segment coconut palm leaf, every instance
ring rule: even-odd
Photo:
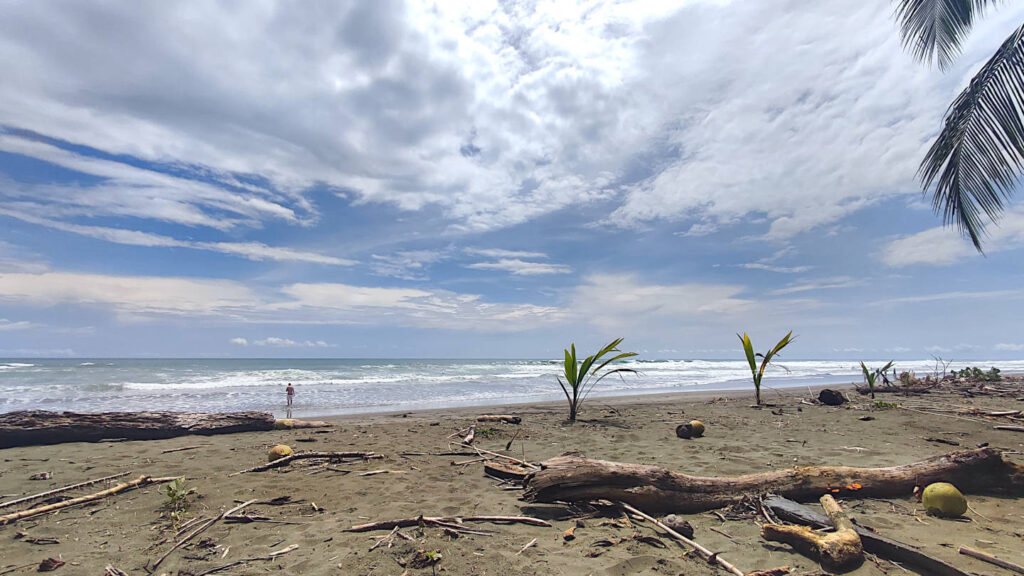
[[[1024,110],[1024,25],[1009,36],[947,110],[942,130],[918,170],[926,191],[934,182],[933,209],[942,215],[945,224],[954,224],[960,233],[969,237],[979,252],[986,225],[985,218],[995,222],[1004,208],[1004,201],[1011,197],[1024,163],[1024,125],[1021,115]]]
[[[927,63],[935,60],[941,69],[947,69],[959,53],[961,44],[977,18],[981,16],[987,6],[997,4],[1000,0],[899,0],[895,10],[895,15],[900,24],[902,40],[905,48],[909,49],[917,59]]]

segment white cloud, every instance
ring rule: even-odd
[[[549,258],[546,254],[541,252],[523,251],[500,249],[465,248],[464,252],[469,255],[480,256],[488,258],[516,258],[543,259]]]
[[[894,240],[884,247],[882,253],[882,262],[891,267],[897,267],[918,264],[926,264],[940,266],[948,266],[968,258],[979,256],[972,244],[951,228],[937,227],[922,232]],[[983,247],[989,254],[1024,246],[1024,209],[1014,209],[1004,214],[999,223],[988,228],[988,236]]]
[[[1000,343],[995,346],[995,350],[1004,351],[1012,351],[1019,352],[1024,351],[1024,344],[1010,343]]]
[[[833,289],[842,289],[857,286],[864,284],[866,280],[844,276],[829,278],[795,284],[779,289],[771,291],[770,294],[775,295],[785,295],[803,292]]]
[[[600,200],[625,201],[612,219],[626,227],[652,220],[695,220],[694,234],[753,216],[768,218],[771,238],[782,238],[834,221],[882,198],[916,189],[912,175],[946,105],[965,76],[1019,21],[1023,8],[1009,4],[978,23],[954,72],[944,75],[913,62],[901,49],[890,11],[856,0],[809,4],[787,0],[755,2],[607,3],[528,2],[322,4],[293,11],[271,1],[241,12],[227,4],[205,3],[183,9],[174,3],[70,4],[56,17],[45,3],[21,2],[8,7],[0,24],[0,57],[13,81],[0,84],[0,123],[107,152],[163,162],[182,176],[159,176],[115,159],[87,159],[43,143],[21,144],[22,152],[100,178],[80,185],[34,185],[6,196],[33,205],[44,195],[67,217],[102,213],[221,228],[275,221],[307,223],[318,218],[305,195],[309,187],[320,183],[358,201],[388,202],[408,211],[436,204],[458,230],[489,230]]]
[[[743,265],[744,268],[751,269],[761,270],[779,273],[790,274],[807,272],[813,268],[812,266],[792,266],[788,267],[784,266],[777,266],[758,262],[753,263],[747,263]]]
[[[954,300],[978,300],[1015,299],[1024,297],[1024,290],[998,290],[996,291],[956,291],[895,298],[873,302],[872,305],[910,304]]]
[[[236,337],[231,339],[230,338],[230,343],[237,345],[243,346],[247,346],[249,343],[247,339],[243,337]]]
[[[0,332],[7,331],[13,331],[29,329],[36,326],[34,323],[26,321],[11,321],[0,317]]]
[[[429,265],[443,260],[447,255],[447,250],[417,250],[413,251],[402,251],[388,255],[372,255],[371,267],[375,274],[409,280],[426,280],[427,276],[425,272]]]
[[[464,267],[472,269],[505,271],[515,275],[535,275],[564,274],[571,273],[572,269],[568,266],[564,265],[535,262],[529,262],[515,258],[502,258],[493,262],[481,262],[469,264]]]
[[[286,338],[274,337],[268,337],[262,339],[254,340],[250,343],[255,346],[268,347],[301,348],[326,348],[333,346],[322,340],[310,341],[311,340],[299,341]],[[243,338],[236,338],[231,341],[240,340],[246,340]],[[247,343],[242,345],[248,345],[248,341]]]
[[[58,230],[119,244],[150,247],[176,247],[215,252],[238,256],[256,261],[294,261],[320,264],[345,266],[354,265],[356,261],[316,253],[281,247],[269,246],[260,242],[205,242],[181,240],[167,236],[140,231],[106,227],[81,225],[57,221],[7,209],[0,209],[0,215],[18,219],[30,223]]]

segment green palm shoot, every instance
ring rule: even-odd
[[[762,403],[761,396],[761,384],[764,372],[774,357],[786,346],[793,340],[791,330],[787,335],[778,342],[771,350],[764,354],[759,353],[755,354],[749,336],[745,333],[741,336],[737,334],[742,343],[745,354],[751,370],[755,391],[756,402],[759,407]],[[757,362],[759,358],[761,362],[759,367]]]
[[[609,367],[613,362],[638,355],[632,352],[622,352],[617,348],[624,338],[618,338],[607,345],[594,355],[586,357],[582,362],[578,362],[574,342],[569,349],[565,349],[564,367],[563,375],[558,377],[558,381],[566,397],[569,408],[569,422],[575,422],[581,406],[596,384],[605,378],[614,374],[621,375],[625,373],[637,373],[636,370],[622,367],[614,368]],[[615,354],[609,358],[603,358]]]
[[[888,362],[883,368],[874,370],[873,371],[868,368],[862,360],[861,365],[865,380],[866,380],[869,388],[872,399],[875,399],[875,384],[878,377],[883,375],[887,370],[893,366],[893,361]]]

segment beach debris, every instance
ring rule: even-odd
[[[256,561],[268,561],[273,560],[283,555],[291,552],[299,548],[298,544],[293,544],[284,548],[263,556],[245,558],[217,567],[207,570],[195,575],[198,576],[205,576],[230,569],[237,566]]]
[[[1024,495],[1024,467],[1004,459],[1000,450],[991,447],[949,453],[906,465],[884,468],[859,468],[836,466],[817,466],[785,469],[734,477],[698,477],[672,472],[662,467],[595,460],[574,456],[561,456],[545,461],[542,468],[524,479],[524,499],[537,502],[607,500],[623,501],[654,512],[695,513],[726,507],[743,501],[746,495],[771,491],[792,499],[808,499],[831,493],[850,498],[886,497],[909,494],[916,485],[944,481],[955,482],[959,488],[968,492],[1002,493],[1019,496]]]
[[[440,550],[434,550],[429,552],[425,550],[421,549],[416,551],[413,555],[407,562],[407,567],[415,569],[423,569],[434,565],[441,561],[443,557]]]
[[[705,431],[705,426],[700,420],[693,420],[688,423],[680,425],[676,427],[676,433],[677,437],[687,439],[701,437]]]
[[[300,452],[291,454],[269,462],[265,464],[229,474],[229,477],[247,473],[266,471],[267,470],[284,466],[295,460],[306,459],[319,458],[331,460],[346,459],[380,459],[384,456],[369,452],[328,452],[316,451],[314,452]]]
[[[468,434],[462,439],[463,444],[471,445],[475,438],[476,428],[476,423],[470,426]]]
[[[58,569],[66,564],[66,562],[59,558],[50,557],[45,559],[39,563],[37,571],[42,572],[54,571]]]
[[[150,569],[154,570],[173,552],[178,549],[225,517],[235,514],[250,505],[257,502],[257,500],[249,500],[210,519],[200,524],[200,526],[179,540],[152,565]]]
[[[846,397],[839,391],[832,389],[827,389],[827,388],[820,391],[818,395],[818,400],[823,404],[830,406],[838,406],[848,401]]]
[[[569,542],[567,541],[572,541],[576,539],[575,532],[578,526],[574,525],[563,531],[562,536],[563,540]]]
[[[858,533],[865,551],[893,561],[916,568],[919,572],[936,576],[969,576],[969,574],[943,561],[927,555],[917,548],[886,537],[871,529],[855,525],[854,530]],[[768,495],[763,500],[763,505],[781,519],[790,522],[807,525],[813,528],[833,528],[831,519],[824,515],[794,501],[775,495]]]
[[[699,555],[710,564],[717,564],[733,574],[737,576],[744,576],[744,573],[735,566],[723,558],[717,553],[711,551],[676,531],[655,518],[624,502],[618,502],[622,507],[631,513],[641,517],[650,522],[662,530],[675,539],[685,544],[693,549]]]
[[[1024,566],[1018,565],[996,557],[981,551],[965,546],[961,546],[958,551],[960,554],[975,558],[983,561],[1020,574],[1024,574]]]
[[[141,476],[135,480],[117,485],[102,491],[88,495],[5,515],[0,517],[0,526],[12,523],[19,520],[101,499],[116,494],[139,487],[167,482],[174,480],[179,477],[154,478],[149,476]]]
[[[761,536],[768,540],[786,543],[802,551],[809,547],[815,552],[823,568],[830,570],[845,570],[860,564],[864,560],[862,543],[852,523],[839,505],[831,495],[826,494],[820,498],[820,502],[837,531],[822,535],[807,526],[795,526],[775,524],[764,524],[761,529]]]
[[[694,530],[691,524],[686,520],[679,516],[674,514],[666,515],[662,520],[663,523],[670,528],[689,538],[693,538],[694,534]]]
[[[293,455],[294,451],[287,445],[280,444],[272,447],[268,453],[268,461],[271,462]]]
[[[111,565],[107,565],[105,568],[104,576],[129,576],[127,573]]]
[[[23,541],[27,543],[43,545],[58,544],[61,542],[57,539],[52,537],[32,537],[27,532],[15,532],[14,539]]]
[[[274,426],[274,416],[268,412],[202,413],[155,412],[120,412],[86,413],[42,411],[18,411],[0,414],[0,449],[19,446],[54,444],[70,442],[93,442],[114,437],[130,440],[146,440],[163,439],[194,434],[205,435],[272,430]]]
[[[999,430],[1019,432],[1024,432],[1024,426],[1015,426],[999,425],[994,427],[994,429]]]
[[[35,481],[44,480],[48,480],[52,478],[52,473],[47,471],[46,472],[42,472],[34,474],[29,477],[29,480]]]
[[[961,516],[968,510],[967,500],[955,486],[946,482],[936,482],[927,486],[921,494],[921,501],[929,515],[945,518],[952,518]]]
[[[528,549],[536,545],[538,540],[537,538],[533,538],[533,539],[521,548],[515,555],[518,556],[520,555]]]
[[[305,429],[312,428],[323,428],[334,427],[334,424],[326,421],[307,421],[288,418],[275,420],[274,425],[275,430]]]
[[[499,479],[521,481],[533,470],[511,461],[505,461],[494,459],[484,463],[484,471],[485,475],[492,476]]]
[[[960,446],[960,443],[956,441],[942,438],[934,437],[925,437],[924,439],[929,442],[938,443],[954,446]]]
[[[212,444],[200,444],[198,445],[193,445],[181,447],[162,450],[160,454],[175,453],[173,452],[187,451],[209,446]]]
[[[379,530],[389,530],[397,527],[402,528],[423,525],[449,526],[453,525],[457,527],[465,522],[497,523],[508,524],[518,523],[546,527],[553,527],[550,523],[541,519],[523,516],[499,516],[429,517],[421,516],[356,525],[342,531],[347,532],[363,532]]]
[[[497,422],[517,425],[522,423],[522,418],[518,416],[495,414],[484,414],[476,417],[476,422]]]
[[[31,501],[49,497],[61,493],[79,488],[122,477],[127,476],[130,472],[121,473],[62,487],[44,492],[0,503],[0,509]]]

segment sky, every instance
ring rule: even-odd
[[[791,359],[1024,359],[1024,202],[1016,201],[990,233],[982,256],[935,215],[914,176],[948,105],[1007,35],[1024,21],[1024,5],[1007,3],[980,19],[954,66],[946,72],[913,61],[904,49],[888,2],[767,0],[603,1],[276,2],[271,0],[190,2],[0,0],[0,357],[350,357],[555,358],[572,341],[585,350],[624,336],[623,347],[649,358],[743,359],[736,333],[745,332],[764,350],[792,329]]]

